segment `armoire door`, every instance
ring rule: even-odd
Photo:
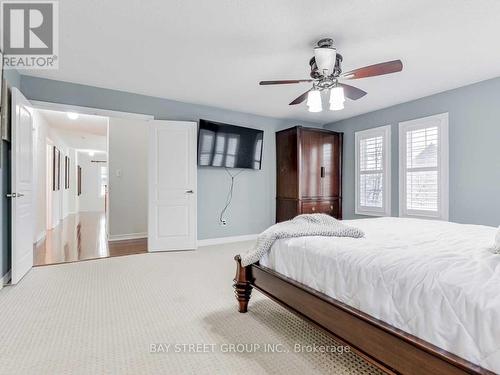
[[[324,151],[322,145],[323,142],[322,137],[323,137],[322,133],[314,130],[301,129],[301,169],[300,173],[301,185],[301,194],[302,198],[314,198],[322,196],[321,165]]]
[[[320,153],[321,158],[320,165],[320,173],[321,195],[323,197],[338,197],[340,194],[340,138],[338,134],[321,133]]]

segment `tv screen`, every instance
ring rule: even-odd
[[[198,166],[204,166],[236,168],[261,169],[263,138],[263,131],[255,129],[226,124],[205,120],[200,120],[199,124],[198,143]]]

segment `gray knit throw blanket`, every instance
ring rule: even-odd
[[[254,248],[241,256],[241,262],[242,266],[247,266],[259,261],[271,248],[275,241],[279,239],[307,236],[321,236],[344,237],[360,238],[364,236],[364,232],[357,228],[345,225],[340,221],[326,214],[304,214],[298,216],[291,220],[274,224],[259,235],[256,244]]]

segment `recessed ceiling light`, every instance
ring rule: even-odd
[[[78,119],[79,115],[78,113],[71,112],[67,112],[67,115],[69,119],[74,120]]]

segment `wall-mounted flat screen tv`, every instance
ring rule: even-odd
[[[264,132],[261,130],[237,126],[205,120],[199,120],[198,145],[198,165],[203,166],[235,168],[261,169],[263,142],[263,136]]]

